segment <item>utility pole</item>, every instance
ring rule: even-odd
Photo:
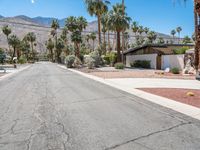
[[[194,0],[194,12],[195,28],[195,68],[197,72],[197,78],[199,73],[200,72],[198,72],[200,64],[199,66],[199,61],[200,63],[199,59],[200,43],[200,0]]]
[[[124,63],[124,55],[123,52],[124,54],[125,45],[124,32],[123,30],[122,33],[122,63]],[[122,0],[122,5],[123,17],[125,14],[125,4],[124,0]]]

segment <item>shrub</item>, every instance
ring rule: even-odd
[[[0,48],[0,63],[4,64],[3,63],[5,62],[6,56],[3,50],[3,49]]]
[[[117,57],[117,53],[115,52],[111,52],[109,55],[109,59],[111,64],[114,64],[116,61]]]
[[[108,54],[104,56],[103,57],[104,62],[105,60],[105,64],[110,65],[110,58]]]
[[[78,57],[76,57],[73,64],[73,67],[77,68],[81,67],[82,62],[81,61]]]
[[[89,54],[91,55],[89,55],[94,61],[94,67],[100,67],[98,66],[103,65],[103,61],[98,51],[95,51]]]
[[[90,56],[85,56],[84,61],[88,68],[89,69],[94,69],[95,65],[95,60]]]
[[[21,56],[18,61],[19,64],[23,64],[27,63],[27,60],[25,56]]]
[[[65,60],[67,68],[73,68],[74,66],[73,65],[76,58],[75,55],[68,55]]]
[[[115,69],[124,69],[124,67],[125,67],[123,63],[116,63],[115,65]]]
[[[137,60],[129,65],[131,65],[131,67],[140,68],[150,69],[151,67],[151,61],[143,60]]]
[[[179,68],[172,68],[171,71],[173,74],[179,74],[180,72]]]
[[[186,52],[189,48],[190,47],[181,47],[183,48],[175,49],[173,50],[174,54],[185,54]]]

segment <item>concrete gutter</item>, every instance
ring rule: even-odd
[[[117,84],[105,79],[91,75],[85,73],[72,69],[68,69],[64,66],[60,65],[57,66],[63,69],[65,69],[83,76],[88,78],[99,82],[115,88],[129,93],[139,97],[146,100],[154,103],[171,109],[186,115],[196,119],[200,120],[200,109],[196,107],[192,106],[182,103],[166,98],[152,94],[136,89],[128,87],[117,85]]]

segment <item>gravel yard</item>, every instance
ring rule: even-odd
[[[200,108],[200,90],[183,89],[176,89],[170,88],[172,89],[164,88],[140,88],[142,89],[138,89],[152,94],[153,94],[157,95],[171,99],[172,99],[176,101],[190,105]],[[190,92],[194,94],[194,96],[188,96],[187,93]]]
[[[99,77],[108,79],[117,78],[158,78],[175,79],[185,79],[194,80],[195,78],[195,76],[193,75],[180,75],[182,74],[177,75],[170,73],[166,73],[162,74],[162,71],[152,70],[133,69],[117,70],[113,68],[109,67],[106,67],[102,68],[94,69],[80,68],[76,70],[93,75]]]

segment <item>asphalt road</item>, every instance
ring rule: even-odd
[[[151,103],[126,93],[94,81],[60,68],[56,64],[46,63],[39,63],[33,65],[28,69],[21,72],[7,79],[0,81],[0,150],[200,150],[200,122],[173,111]]]

